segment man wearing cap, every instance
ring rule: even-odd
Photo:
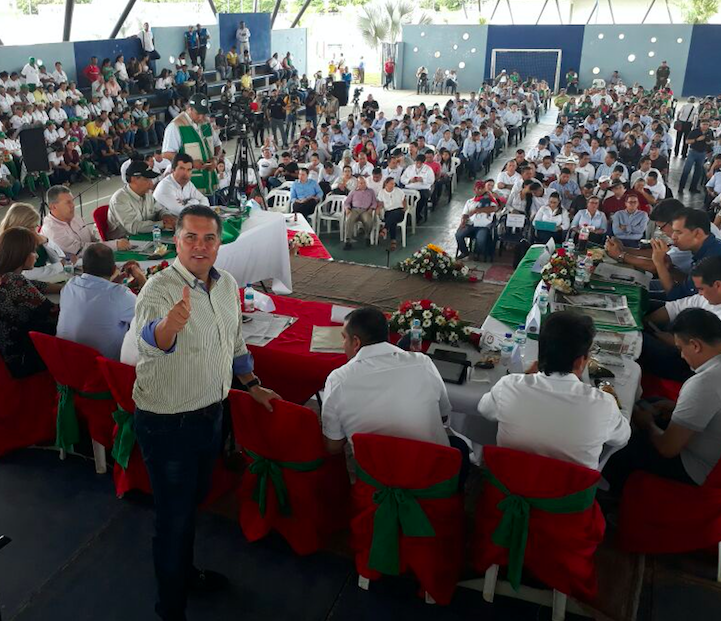
[[[171,229],[175,227],[176,217],[168,213],[154,199],[152,193],[154,179],[158,177],[158,173],[154,172],[144,161],[133,161],[126,171],[127,184],[122,188],[116,191],[111,198],[108,213],[108,239],[116,239],[138,234],[152,232],[154,227],[160,225],[164,228]]]
[[[40,75],[38,66],[34,57],[29,57],[28,61],[22,69],[21,73],[30,90],[34,90],[36,87],[41,85]]]
[[[209,102],[206,95],[196,94],[190,98],[188,111],[180,113],[167,127],[165,131],[162,148],[164,158],[173,161],[178,153],[188,154],[192,159],[192,171],[191,180],[195,187],[207,196],[213,194],[217,188],[218,178],[215,171],[216,161],[221,149],[221,141],[205,118],[209,111]]]
[[[172,172],[159,183],[153,192],[153,196],[159,207],[163,208],[166,212],[177,216],[186,207],[190,205],[200,205],[209,206],[209,199],[197,189],[191,181],[193,169],[193,161],[189,154],[183,153],[177,153],[172,164]]]

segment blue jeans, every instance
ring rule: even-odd
[[[690,185],[690,189],[694,190],[698,189],[699,184],[704,174],[704,170],[703,166],[706,158],[706,153],[697,151],[690,148],[684,166],[679,184],[679,190],[683,190],[685,188],[686,182],[693,166],[694,172]]]
[[[154,565],[158,590],[158,601],[155,608],[158,616],[167,621],[185,621],[188,581],[193,569],[193,554],[196,508],[205,498],[210,488],[213,468],[221,449],[222,422],[223,408],[220,402],[199,410],[177,414],[158,414],[136,409],[134,422],[137,438],[150,479],[153,491],[156,517],[153,544]]]
[[[487,253],[487,248],[490,237],[490,229],[487,227],[475,227],[471,225],[466,225],[465,227],[456,232],[456,240],[461,254],[469,254],[469,249],[465,239],[472,237],[475,241],[474,253],[478,256],[485,256]]]

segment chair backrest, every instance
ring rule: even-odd
[[[93,218],[97,228],[100,239],[107,242],[108,234],[108,219],[109,205],[104,205],[97,207],[93,213]]]
[[[310,461],[327,456],[317,415],[307,408],[284,401],[273,401],[273,412],[268,411],[245,392],[231,390],[229,394],[231,413],[236,440],[243,448],[248,449],[266,458],[283,461]]]
[[[342,212],[345,201],[347,197],[344,195],[337,195],[329,194],[320,206],[323,214],[330,215],[334,215]]]
[[[38,353],[46,365],[50,373],[57,383],[68,386],[77,391],[92,392],[103,392],[107,390],[107,385],[101,373],[96,360],[100,355],[98,351],[87,346],[53,336],[30,331],[29,335]]]
[[[410,146],[409,143],[403,143],[396,145],[394,148],[399,150],[404,154],[408,154]]]
[[[283,190],[288,189],[286,190],[290,190],[294,182],[295,181],[284,181],[277,189]]]
[[[288,212],[290,205],[290,190],[284,189],[275,189],[267,195],[267,200],[273,199],[273,203],[272,210],[280,212]]]
[[[457,156],[452,156],[451,160],[453,165],[453,169],[455,172],[455,170],[460,164],[461,163],[460,158],[456,157]]]
[[[375,479],[386,486],[413,489],[423,488],[448,479],[459,473],[461,462],[461,452],[452,448],[421,441],[373,434],[357,433],[352,436],[355,459],[359,466]]]
[[[132,396],[132,392],[136,377],[135,367],[113,360],[101,356],[97,358],[97,363],[114,399],[121,408],[127,412],[134,413],[135,405]]]
[[[415,209],[420,199],[420,194],[417,190],[409,189],[404,188],[403,191],[406,196],[409,209]]]

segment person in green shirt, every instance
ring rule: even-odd
[[[566,89],[560,89],[559,93],[554,100],[554,104],[559,110],[563,108],[567,102],[571,99],[567,93]]]
[[[566,74],[565,78],[566,82],[566,86],[568,93],[577,94],[578,92],[579,79],[578,74],[574,69],[570,69]]]

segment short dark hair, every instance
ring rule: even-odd
[[[571,373],[575,360],[582,356],[588,356],[596,331],[591,318],[572,311],[558,311],[550,314],[542,324],[539,336],[539,357],[538,362],[539,370],[547,375],[554,373]]]
[[[691,276],[700,278],[705,285],[710,286],[716,282],[721,280],[721,256],[711,256],[703,259],[691,269]]]
[[[560,170],[560,174],[566,174],[570,175],[571,174],[571,170],[569,168],[565,167]]]
[[[115,268],[115,260],[113,250],[108,246],[101,243],[93,243],[86,248],[83,253],[83,272],[95,276],[102,278],[110,278],[114,274]]]
[[[672,334],[679,336],[682,340],[687,341],[691,339],[696,339],[708,344],[715,345],[721,343],[721,319],[716,315],[704,309],[698,308],[690,308],[682,311],[671,324],[669,329]]]
[[[659,201],[650,213],[650,220],[657,222],[672,222],[685,208],[684,204],[676,198],[668,198]]]
[[[674,220],[684,219],[684,228],[690,230],[701,229],[704,234],[709,235],[710,233],[710,219],[706,212],[704,212],[698,209],[688,208],[684,208],[684,210],[675,216]]]
[[[193,216],[202,217],[214,220],[217,226],[217,231],[219,235],[222,233],[222,221],[219,215],[214,210],[207,206],[203,205],[191,205],[186,207],[180,212],[176,226],[176,231],[182,230],[183,226],[184,218],[188,216]]]
[[[13,272],[24,265],[30,254],[35,250],[37,242],[34,233],[28,229],[19,227],[12,227],[0,233],[0,275]]]
[[[371,345],[388,341],[389,331],[388,322],[384,313],[378,309],[373,307],[362,307],[351,312],[345,319],[345,329],[347,334],[351,337],[357,337],[360,341],[362,346]]]
[[[175,169],[179,163],[188,163],[193,164],[193,158],[189,154],[185,153],[179,153],[174,156],[172,164],[172,168]]]

